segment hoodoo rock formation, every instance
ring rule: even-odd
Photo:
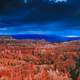
[[[71,41],[67,42],[55,43],[45,41],[27,40],[22,40],[14,39],[11,37],[0,37],[0,80],[80,80],[80,41]]]

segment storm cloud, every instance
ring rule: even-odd
[[[69,0],[66,2],[61,2],[53,3],[55,2],[50,2],[47,0],[43,1],[45,0],[34,0],[30,1],[26,4],[25,5],[24,0],[0,0],[0,30],[1,28],[0,33],[3,34],[7,34],[12,33],[17,34],[15,33],[20,33],[20,34],[24,32],[25,34],[29,33],[27,34],[33,33],[37,34],[38,32],[41,33],[45,34],[42,32],[47,31],[44,33],[48,34],[47,33],[60,35],[60,34],[57,33],[61,32],[61,36],[63,34],[66,32],[67,32],[66,35],[68,34],[69,35],[71,34],[80,36],[80,0]],[[72,33],[68,32],[71,31],[72,31]]]

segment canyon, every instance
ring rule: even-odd
[[[80,42],[79,40],[64,42],[57,43],[55,42],[49,42],[45,40],[38,40],[22,39],[15,39],[11,37],[7,37],[4,36],[0,37],[0,80],[80,80]]]

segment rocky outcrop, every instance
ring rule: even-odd
[[[5,43],[1,43],[0,46],[0,80],[4,80],[2,79],[9,80],[65,80],[79,80],[80,72],[80,41],[73,41],[61,43],[53,43],[41,40],[42,41],[30,40],[18,40],[11,38],[7,38],[7,40],[4,36],[4,40],[1,36],[0,42],[2,41]]]

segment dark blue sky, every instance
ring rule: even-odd
[[[67,2],[63,2],[60,0],[61,2],[56,3],[54,2],[49,2],[42,0],[43,1],[39,0],[32,0],[32,2],[30,3],[25,4],[24,1],[25,0],[2,0],[2,1],[0,0],[0,34],[3,35],[21,34],[36,34],[53,35],[70,36],[80,36],[80,0],[68,0]]]

